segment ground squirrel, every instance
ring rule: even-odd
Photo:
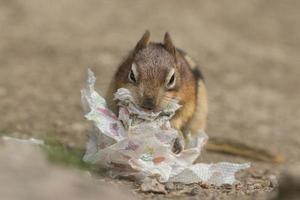
[[[181,152],[187,142],[187,134],[196,135],[200,129],[204,130],[206,126],[208,108],[206,87],[203,76],[199,68],[193,60],[183,51],[175,47],[168,32],[165,33],[164,39],[163,43],[158,43],[150,42],[150,32],[146,31],[135,47],[121,64],[117,70],[111,83],[107,93],[107,98],[110,103],[110,107],[115,113],[119,112],[115,101],[113,101],[113,94],[120,88],[127,88],[132,94],[134,99],[140,108],[150,112],[156,112],[162,110],[169,101],[177,100],[182,106],[171,120],[171,126],[178,130],[179,134],[174,143],[173,150],[176,153]],[[228,142],[224,143],[219,140],[211,140],[207,145],[208,149],[222,152],[240,155],[248,157],[257,158],[256,154],[263,154],[257,159],[262,160],[275,159],[270,155],[264,156],[266,153],[261,150],[256,150],[240,144],[236,144],[232,142]]]

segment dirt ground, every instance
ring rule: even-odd
[[[4,200],[54,200],[52,199],[79,200],[85,199],[92,200],[99,200],[99,196],[101,199],[118,200],[122,199],[127,200],[132,200],[136,199],[128,191],[129,189],[123,186],[117,185],[101,180],[96,180],[87,173],[76,170],[72,170],[49,164],[43,155],[36,146],[6,141],[0,151],[0,159],[7,161],[0,164],[0,182],[1,186],[0,191],[0,198]],[[26,162],[29,160],[34,160],[34,162]],[[4,141],[0,140],[1,144]],[[16,144],[19,147],[16,149]]]
[[[166,30],[170,32],[176,45],[185,50],[200,63],[205,76],[209,94],[209,118],[207,132],[209,136],[231,138],[253,146],[281,153],[285,156],[287,166],[298,162],[300,153],[299,121],[300,117],[300,66],[300,23],[300,2],[296,0],[281,1],[277,0],[229,1],[206,0],[198,1],[161,1],[157,0],[147,1],[119,1],[113,0],[107,1],[85,0],[80,1],[62,0],[57,2],[36,0],[0,0],[0,132],[25,137],[32,136],[39,137],[52,136],[72,145],[83,147],[86,141],[86,135],[89,125],[83,117],[80,101],[80,90],[85,82],[87,67],[93,69],[98,79],[97,86],[101,94],[105,93],[106,88],[117,65],[138,40],[146,29],[151,30],[153,41],[161,41]],[[199,159],[206,162],[226,161],[245,162],[242,158],[206,153]],[[259,170],[266,169],[270,174],[275,173],[286,165],[277,166],[253,162],[253,169]],[[146,198],[156,198],[156,196],[146,195]],[[261,193],[264,200],[265,191]]]

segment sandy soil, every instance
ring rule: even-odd
[[[93,200],[105,199],[116,200],[122,199],[127,200],[135,200],[129,189],[124,187],[124,185],[117,185],[104,180],[96,180],[87,173],[80,171],[72,170],[54,166],[47,161],[38,147],[34,145],[17,143],[12,141],[8,142],[6,141],[3,146],[1,145],[0,159],[7,161],[0,164],[0,182],[1,186],[0,191],[0,195],[1,199],[10,200],[51,200],[53,199],[78,200],[86,199]],[[0,144],[4,143],[0,138]],[[34,160],[34,162],[28,162],[28,160]]]
[[[170,31],[177,46],[185,50],[201,64],[206,78],[209,95],[210,113],[207,133],[211,136],[232,138],[255,147],[259,147],[284,154],[289,165],[299,161],[300,147],[300,137],[298,137],[300,112],[300,94],[299,90],[300,62],[299,52],[300,50],[299,1],[295,0],[280,1],[276,0],[230,1],[182,1],[178,0],[168,1],[118,1],[114,0],[106,1],[86,0],[78,1],[64,0],[57,2],[34,0],[0,0],[0,7],[0,128],[1,132],[25,137],[32,135],[37,137],[52,136],[72,145],[83,147],[86,141],[86,134],[89,124],[84,120],[80,102],[80,90],[84,85],[87,67],[92,67],[98,78],[98,89],[103,94],[117,65],[133,46],[146,29],[151,30],[153,40],[161,41],[165,31]],[[248,161],[239,158],[206,153],[201,159],[207,162],[224,160],[240,162]],[[253,168],[257,170],[266,169],[274,173],[283,166],[276,167],[270,164],[254,163]]]

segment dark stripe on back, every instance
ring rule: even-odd
[[[200,68],[192,58],[184,51],[178,48],[177,49],[177,50],[184,58],[188,64],[193,74],[197,80],[203,80],[204,82],[204,77],[202,72],[201,72]],[[192,64],[191,62],[192,60]]]

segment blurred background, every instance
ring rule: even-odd
[[[128,1],[68,0],[55,1],[37,0],[0,0],[0,133],[26,138],[31,136],[39,138],[53,137],[64,143],[79,148],[84,148],[89,123],[84,119],[80,99],[80,89],[85,85],[87,68],[91,68],[95,72],[97,79],[97,90],[103,95],[114,72],[121,61],[134,46],[147,28],[151,31],[153,41],[162,41],[165,31],[169,31],[175,44],[186,51],[199,63],[206,78],[209,98],[209,118],[207,132],[209,136],[232,138],[254,147],[258,147],[281,153],[286,157],[288,163],[299,161],[300,149],[299,124],[300,114],[300,59],[299,55],[300,49],[300,2],[296,0],[263,0],[241,1],[232,0],[222,1],[213,0],[165,1],[156,0],[148,1],[132,0]],[[227,160],[228,156],[221,159]]]
[[[176,45],[187,52],[199,63],[205,76],[209,98],[209,116],[207,132],[209,136],[233,139],[256,148],[261,148],[284,155],[286,162],[280,168],[299,162],[300,148],[299,132],[300,128],[300,56],[300,0],[253,0],[249,1],[185,0],[153,0],[149,1],[133,0],[124,1],[73,0],[48,1],[44,0],[0,0],[0,134],[26,138],[33,137],[47,140],[55,140],[62,144],[52,143],[43,147],[52,160],[61,161],[85,170],[90,168],[80,160],[86,142],[89,124],[84,118],[80,100],[80,90],[85,86],[88,67],[95,72],[97,79],[97,90],[103,95],[118,65],[134,46],[147,28],[151,31],[152,41],[162,41],[165,31],[169,31]],[[115,193],[116,189],[128,184],[136,196],[137,184],[102,177],[95,183],[83,178],[77,173],[62,171],[45,164],[44,158],[33,152],[14,147],[13,151],[1,149],[0,179],[1,185],[0,196],[6,200],[7,195],[16,199],[39,199],[62,193],[60,185],[68,185],[64,195],[74,194],[74,197],[66,196],[73,199],[92,196],[96,200],[102,192],[102,198],[118,199],[120,195],[124,198],[124,192]],[[260,192],[273,191],[276,185],[278,167],[272,164],[252,161],[253,167],[250,171],[239,176],[243,189],[227,193],[220,190],[215,199],[226,193],[231,200],[235,194],[253,194]],[[206,153],[201,159],[207,162],[225,161],[248,162],[249,160],[232,156],[228,156]],[[187,186],[178,192],[182,195],[188,195],[186,189],[193,191],[193,186]],[[216,191],[208,189],[204,195],[208,200]],[[111,192],[104,187],[109,182],[115,184]],[[25,181],[31,184],[19,185]],[[300,169],[298,164],[298,178]],[[110,194],[117,194],[115,198]]]

